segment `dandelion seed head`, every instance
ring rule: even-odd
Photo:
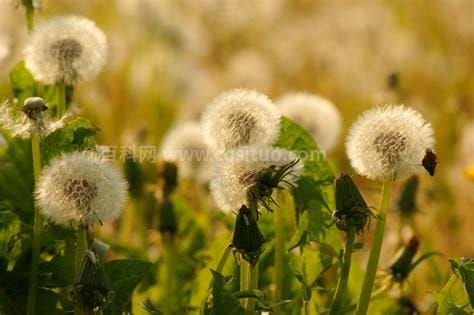
[[[257,174],[261,171],[271,166],[284,166],[298,159],[296,154],[288,150],[262,145],[247,145],[227,152],[218,160],[214,174],[210,183],[211,193],[218,206],[222,211],[227,212],[237,211],[243,204],[248,206],[247,195],[247,191],[257,182]],[[282,182],[280,187],[285,188],[289,188],[296,183],[302,171],[303,163],[299,160],[291,169],[285,179],[286,183]]]
[[[179,125],[168,132],[164,139],[160,150],[160,154],[163,159],[167,161],[172,161],[176,163],[178,167],[178,174],[181,179],[193,179],[203,183],[209,181],[212,173],[212,157],[206,144],[203,139],[200,124],[193,122],[188,122]]]
[[[421,163],[425,155],[426,149],[433,149],[435,142],[431,125],[425,121],[421,114],[414,110],[403,106],[388,106],[380,107],[366,111],[351,126],[346,142],[346,150],[352,166],[360,174],[372,179],[380,180],[401,179],[423,170]]]
[[[127,184],[125,180],[116,168],[96,154],[91,152],[75,152],[64,154],[51,162],[43,171],[36,188],[36,202],[44,216],[55,223],[66,227],[75,226],[90,226],[95,223],[107,222],[118,217],[125,205],[126,198]]]
[[[219,154],[240,146],[254,144],[271,144],[276,140],[280,127],[280,114],[271,101],[264,95],[252,90],[240,89],[228,91],[223,93],[210,103],[207,109],[202,116],[202,129],[204,140],[213,151]]]
[[[40,138],[44,138],[53,132],[63,127],[67,121],[71,118],[71,114],[65,114],[60,120],[55,120],[46,113],[42,115],[29,117],[22,113],[15,110],[7,100],[0,107],[0,127],[10,133],[14,137],[26,139],[31,138],[32,134],[37,134]],[[39,99],[41,98],[29,98],[33,101],[35,99]]]
[[[106,39],[104,33],[91,21],[85,18],[76,16],[64,16],[54,18],[44,23],[38,25],[30,38],[27,46],[24,52],[26,66],[31,72],[36,80],[46,84],[52,84],[61,83],[72,84],[77,81],[82,81],[94,78],[99,72],[105,63],[107,51]]]
[[[312,135],[321,150],[329,152],[335,148],[341,135],[342,127],[342,120],[339,112],[332,102],[319,96],[306,93],[290,93],[277,100],[276,104],[282,115],[291,119],[303,127],[308,133]]]

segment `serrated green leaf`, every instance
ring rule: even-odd
[[[92,124],[89,120],[79,117],[67,123],[63,128],[59,129],[52,133],[42,141],[41,146],[43,161],[47,161],[61,154],[61,153],[88,149],[95,150],[95,136],[99,129],[99,128]]]
[[[462,282],[456,275],[452,275],[444,287],[439,292],[435,292],[431,293],[434,298],[438,304],[438,306],[436,314],[442,315],[447,314],[457,314],[461,315],[470,314],[464,309],[469,305],[469,301],[467,297],[463,287]]]
[[[209,308],[206,308],[204,314],[209,315],[218,315],[222,314],[235,315],[241,315],[245,314],[245,309],[241,305],[238,299],[231,294],[225,287],[226,282],[226,278],[221,274],[211,269],[214,277],[212,292],[212,302]]]
[[[115,297],[111,304],[106,308],[115,311],[124,312],[128,310],[129,311],[130,298],[135,288],[148,273],[152,265],[150,262],[138,260],[114,260],[104,264],[104,267],[110,282],[112,289],[115,293]]]
[[[7,245],[13,236],[20,232],[21,222],[16,214],[11,211],[1,211],[0,214],[0,251],[1,249],[0,256],[6,255]]]
[[[458,270],[465,287],[467,293],[470,301],[471,307],[474,307],[474,258],[462,258],[460,259],[451,259],[449,260],[453,269]]]
[[[308,288],[312,287],[320,275],[331,266],[333,261],[332,257],[326,255],[321,252],[310,247],[306,247],[304,250],[302,255],[292,257],[290,261],[290,267],[291,269],[298,279],[301,282]]]

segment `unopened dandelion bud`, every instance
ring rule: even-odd
[[[402,217],[408,219],[412,217],[417,210],[416,198],[419,185],[419,180],[418,176],[414,175],[409,178],[404,185],[398,203],[398,208]]]
[[[104,268],[100,261],[99,257],[94,250],[90,250],[85,253],[82,261],[80,269],[74,280],[73,288],[70,293],[71,297],[75,304],[81,308],[84,312],[88,313],[93,311],[95,312],[104,309],[112,300],[114,296],[110,283]]]
[[[163,166],[162,175],[164,181],[164,185],[163,192],[164,190],[164,195],[167,196],[173,191],[174,191],[177,185],[178,177],[178,169],[176,164],[172,162],[164,162]]]
[[[391,274],[396,281],[401,282],[406,279],[413,268],[413,260],[418,251],[419,245],[419,241],[417,237],[413,236],[409,241],[409,242],[402,250],[394,261],[389,268]]]
[[[240,254],[241,258],[247,261],[254,266],[258,260],[259,257],[263,251],[263,245],[265,242],[264,237],[259,228],[253,214],[252,214],[251,210],[244,205],[243,204],[237,215],[236,220],[232,242],[232,246],[236,252]]]
[[[161,233],[166,234],[166,233],[173,234],[177,231],[177,220],[173,204],[170,199],[165,197],[161,202],[159,210],[159,225],[158,229]]]
[[[342,173],[335,181],[335,193],[336,209],[333,215],[337,228],[346,232],[352,229],[358,233],[362,232],[367,223],[369,218],[372,214],[370,209],[367,205],[358,188],[351,177],[351,176]]]
[[[133,198],[138,199],[142,196],[144,183],[144,175],[141,170],[140,165],[134,158],[131,154],[125,157],[124,166],[124,173],[127,180],[129,184],[129,193]]]

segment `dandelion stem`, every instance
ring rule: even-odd
[[[354,228],[351,227],[347,232],[345,244],[344,254],[342,263],[340,275],[336,290],[334,296],[330,312],[329,314],[332,315],[340,314],[342,307],[346,301],[347,297],[346,296],[348,280],[350,271],[352,251],[356,233]]]
[[[245,291],[250,289],[250,267],[251,269],[250,263],[243,259],[241,259],[240,264],[240,291]],[[245,299],[241,299],[242,306],[246,308],[247,308],[248,304],[248,298],[243,298]]]
[[[33,0],[23,0],[23,4],[25,8],[25,12],[27,24],[28,31],[30,32],[33,30],[34,26],[34,13]]]
[[[27,311],[29,315],[34,315],[36,311],[37,286],[38,280],[39,263],[41,244],[42,222],[42,218],[38,207],[35,206],[35,212],[33,232],[31,267],[31,272],[27,304]],[[35,182],[38,180],[42,167],[40,145],[40,137],[36,134],[32,134],[31,139],[32,149],[33,165]]]
[[[58,83],[56,86],[57,109],[57,115],[60,119],[63,116],[66,111],[67,107],[66,100],[66,85],[63,83]]]
[[[175,276],[174,271],[174,262],[173,255],[174,257],[173,248],[173,236],[169,233],[164,233],[164,260],[166,270],[165,274],[166,280],[166,288],[165,303],[164,307],[165,311],[165,314],[171,314],[174,303],[174,284],[173,280]]]
[[[256,266],[248,265],[250,266],[249,277],[249,290],[259,289],[258,288],[258,271],[259,269],[258,264],[258,260],[255,265]],[[248,301],[247,309],[250,313],[254,311],[255,300],[253,298],[249,298]]]
[[[368,262],[362,289],[360,294],[358,307],[355,315],[363,315],[367,313],[375,278],[376,272],[381,250],[387,214],[387,210],[389,201],[391,185],[391,180],[387,180],[383,182],[380,200],[379,211],[379,219],[377,222],[373,243]]]
[[[88,248],[87,239],[87,231],[85,227],[80,227],[77,231],[76,249],[75,262],[75,269],[76,275],[80,270],[81,266],[83,257]]]
[[[282,276],[283,272],[284,252],[284,233],[283,216],[283,212],[281,208],[274,210],[275,234],[274,261],[274,268],[273,281],[275,286],[274,297],[275,300],[282,300]]]

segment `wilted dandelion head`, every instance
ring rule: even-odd
[[[165,160],[175,162],[178,167],[178,173],[180,178],[193,179],[202,182],[209,182],[211,175],[211,155],[206,144],[203,139],[201,129],[199,123],[189,122],[180,125],[171,130],[165,137],[161,146],[160,153],[161,157]]]
[[[226,212],[237,211],[243,205],[249,206],[249,192],[254,191],[255,188],[265,186],[269,191],[271,197],[272,188],[289,188],[295,185],[302,171],[303,164],[295,153],[284,149],[261,145],[251,145],[241,147],[230,151],[221,156],[217,164],[210,186],[212,194],[219,208]],[[288,165],[292,166],[285,173],[284,177],[271,179],[267,176],[273,176],[278,171]]]
[[[428,148],[432,149],[435,142],[431,125],[425,121],[421,114],[410,108],[403,106],[385,106],[366,111],[351,126],[346,142],[346,148],[348,156],[354,169],[360,174],[372,179],[383,180],[404,178],[422,169],[421,163]]]
[[[303,127],[306,131],[312,135],[321,150],[328,152],[332,150],[337,144],[340,137],[342,126],[342,122],[340,114],[334,105],[330,101],[319,96],[305,93],[291,93],[284,96],[277,100],[276,104],[282,115],[291,119]]]
[[[46,113],[42,114],[42,109],[40,108],[36,109],[36,114],[32,114],[25,111],[24,113],[14,109],[8,101],[5,101],[0,107],[0,128],[1,128],[9,132],[12,136],[26,139],[30,138],[34,134],[35,134],[42,138],[47,136],[58,129],[62,128],[67,121],[72,117],[68,114],[64,115],[60,120],[55,120]],[[26,102],[32,101],[38,103],[38,101],[42,101],[42,99],[38,97],[27,98]]]
[[[103,66],[106,60],[107,48],[105,35],[93,22],[85,18],[76,16],[64,16],[62,17],[56,17],[42,24],[38,25],[32,35],[24,52],[26,66],[31,72],[36,80],[46,84],[64,83],[71,84],[77,81],[82,81],[94,78],[99,72]]]
[[[125,204],[126,199],[127,183],[116,168],[96,154],[91,152],[75,152],[64,154],[51,162],[43,171],[38,181],[36,189],[36,202],[44,216],[57,224],[68,227],[89,226],[97,222],[101,223],[106,222],[118,217]]]
[[[228,91],[223,93],[210,103],[207,109],[202,116],[202,129],[204,140],[214,152],[219,154],[243,145],[256,144],[272,144],[275,140],[278,134],[280,126],[280,114],[271,101],[264,95],[252,90],[240,89]]]

